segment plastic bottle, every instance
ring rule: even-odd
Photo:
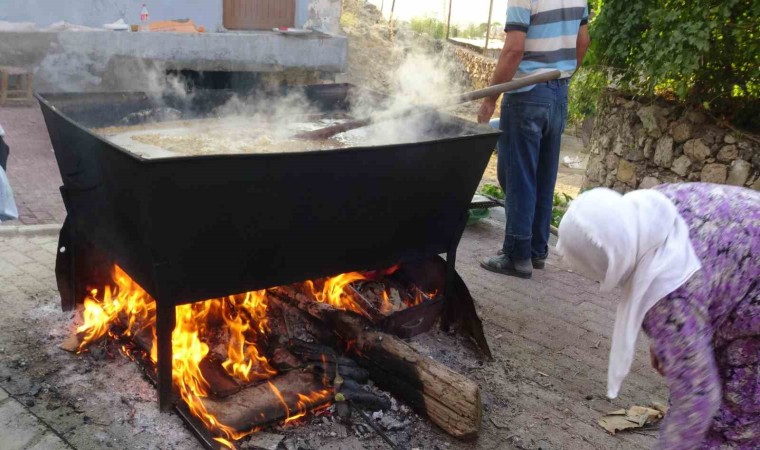
[[[140,19],[141,23],[140,27],[140,31],[145,32],[149,31],[149,14],[145,3],[144,5],[143,3],[142,8],[140,15]]]

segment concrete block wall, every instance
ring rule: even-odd
[[[0,64],[26,67],[34,71],[36,90],[48,92],[74,92],[152,90],[168,70],[274,73],[288,72],[287,76],[301,76],[307,72],[319,78],[320,74],[345,72],[347,63],[347,40],[340,33],[341,0],[297,0],[296,25],[310,27],[324,32],[301,37],[285,36],[271,31],[213,32],[222,29],[223,15],[222,0],[146,0],[152,20],[189,18],[209,32],[199,34],[114,32],[102,30],[91,31],[27,32],[0,32]],[[0,7],[0,21],[31,22],[42,28],[59,21],[99,28],[122,17],[131,24],[138,21],[142,0],[6,0]]]
[[[43,28],[53,23],[63,21],[74,24],[100,28],[103,24],[113,22],[121,18],[132,24],[138,23],[142,4],[146,3],[152,20],[192,19],[196,24],[211,32],[224,30],[223,21],[222,0],[3,0],[0,9],[0,21],[19,22],[31,22]],[[301,27],[308,22],[328,32],[338,33],[342,0],[296,0],[296,26]]]

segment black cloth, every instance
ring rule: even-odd
[[[7,162],[9,154],[9,146],[5,142],[2,136],[0,136],[0,166],[3,170],[7,172]]]

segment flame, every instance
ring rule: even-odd
[[[388,292],[384,290],[382,293],[382,304],[380,309],[381,313],[386,314],[386,315],[392,312],[393,312],[394,307],[389,298]]]
[[[267,333],[265,291],[259,291],[176,307],[176,325],[172,335],[173,360],[172,369],[174,384],[179,387],[180,395],[193,415],[201,419],[208,428],[222,435],[217,441],[232,448],[230,441],[234,441],[254,432],[239,432],[221,423],[205,408],[202,399],[208,396],[209,386],[200,369],[200,364],[209,352],[209,346],[200,339],[206,332],[211,317],[221,316],[230,333],[230,340],[227,348],[228,356],[222,365],[229,374],[245,382],[255,379],[265,379],[275,375],[276,371],[270,366],[266,358],[260,355],[254,343],[246,339],[246,333],[251,332]]]
[[[323,285],[322,290],[317,289],[314,282],[308,280],[304,283],[307,289],[318,302],[326,303],[338,309],[353,311],[366,316],[368,315],[353,299],[351,294],[346,289],[351,283],[367,279],[362,273],[355,272],[348,273],[325,279]]]
[[[415,288],[415,293],[414,297],[404,299],[404,303],[409,307],[413,307],[421,304],[429,299],[433,299],[438,296],[438,291],[434,290],[426,293],[419,290]]]
[[[256,340],[269,334],[266,291],[255,291],[176,307],[176,326],[172,333],[172,366],[173,382],[191,413],[200,419],[207,427],[218,435],[215,440],[225,447],[234,448],[233,442],[256,431],[240,432],[219,422],[204,406],[202,399],[208,396],[210,387],[200,368],[200,364],[210,353],[209,345],[204,340],[211,332],[210,328],[220,317],[228,333],[227,356],[222,365],[228,374],[243,382],[268,379],[277,374],[257,346]],[[120,267],[116,266],[112,270],[113,286],[106,286],[102,292],[93,289],[84,301],[83,325],[76,329],[81,341],[79,351],[108,334],[112,325],[118,323],[126,327],[122,335],[134,337],[149,334],[152,338],[150,357],[153,362],[157,362],[157,346],[155,329],[156,305],[152,297],[137,284]],[[287,408],[286,423],[294,421],[306,414],[309,405],[329,397],[328,390],[299,396],[298,410],[293,416]],[[129,346],[122,346],[122,351],[131,358]]]
[[[221,423],[205,408],[202,399],[208,396],[210,387],[200,368],[201,362],[209,356],[210,348],[206,341],[218,322],[228,333],[227,354],[222,366],[229,375],[245,383],[269,379],[278,374],[258,348],[258,341],[270,332],[267,314],[267,291],[256,291],[176,307],[176,326],[172,333],[172,364],[173,382],[190,411],[218,436],[214,439],[225,447],[234,448],[233,442],[256,431],[239,432]],[[153,362],[157,362],[156,307],[154,299],[136,283],[117,265],[112,270],[113,286],[107,286],[101,291],[94,289],[84,298],[83,324],[76,329],[81,341],[79,352],[108,334],[117,337],[111,330],[112,325],[118,324],[125,328],[121,335],[130,337],[143,344],[151,340],[149,356]],[[349,287],[351,283],[393,274],[399,267],[395,266],[387,270],[367,273],[352,272],[318,281],[320,288],[312,280],[304,283],[304,292],[311,293],[315,300],[342,310],[353,311],[369,318],[369,315],[353,297],[354,293]],[[305,416],[310,409],[328,399],[333,391],[324,390],[307,394],[298,394],[296,407],[292,411],[275,385],[269,381],[270,388],[286,409],[285,423],[291,423]],[[406,306],[414,306],[426,300],[425,294],[417,290],[416,297],[403,299]],[[384,314],[392,313],[394,308],[385,290],[380,310]],[[131,358],[130,346],[122,346],[122,351]],[[329,385],[330,379],[325,375],[325,384]],[[355,343],[347,342],[349,347]]]
[[[112,273],[112,277],[115,285],[112,289],[109,285],[105,287],[102,300],[97,298],[99,291],[95,289],[91,290],[89,295],[84,299],[83,324],[77,328],[77,332],[81,337],[81,342],[78,349],[80,353],[86,346],[103,337],[110,330],[110,325],[114,323],[122,316],[127,320],[124,336],[135,336],[147,330],[152,331],[153,341],[150,353],[151,359],[155,362],[157,358],[157,348],[155,336],[155,320],[156,308],[155,303],[120,267],[115,266]]]
[[[400,266],[396,265],[388,269],[363,273],[352,272],[321,280],[321,289],[318,288],[318,284],[312,281],[303,282],[303,291],[313,297],[316,301],[328,304],[337,309],[354,312],[373,320],[372,316],[354,297],[355,293],[348,287],[354,282],[380,278],[391,275],[398,271]],[[402,301],[402,309],[416,306],[438,295],[437,291],[425,293],[415,288],[413,296],[403,296]],[[382,294],[382,302],[379,308],[379,312],[386,316],[392,313],[397,309],[390,300],[387,288]]]
[[[268,382],[269,387],[276,396],[286,411],[286,418],[284,422],[286,424],[291,423],[305,417],[312,406],[321,402],[331,396],[331,391],[327,389],[311,393],[307,395],[301,394],[297,394],[298,400],[296,407],[297,411],[291,411],[287,402],[278,388],[273,383]]]
[[[264,356],[260,355],[255,343],[246,340],[246,334],[255,333],[262,336],[269,332],[268,321],[266,314],[266,291],[259,291],[245,293],[239,303],[234,296],[229,297],[229,302],[222,304],[222,312],[223,318],[229,329],[230,335],[228,347],[228,358],[222,364],[228,374],[245,382],[249,382],[259,379],[267,379],[276,374]],[[235,310],[228,305],[239,305],[239,309],[247,313],[245,318],[242,314],[236,314]]]

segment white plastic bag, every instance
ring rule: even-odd
[[[10,185],[4,170],[0,166],[0,222],[9,220],[18,219],[18,212]]]

